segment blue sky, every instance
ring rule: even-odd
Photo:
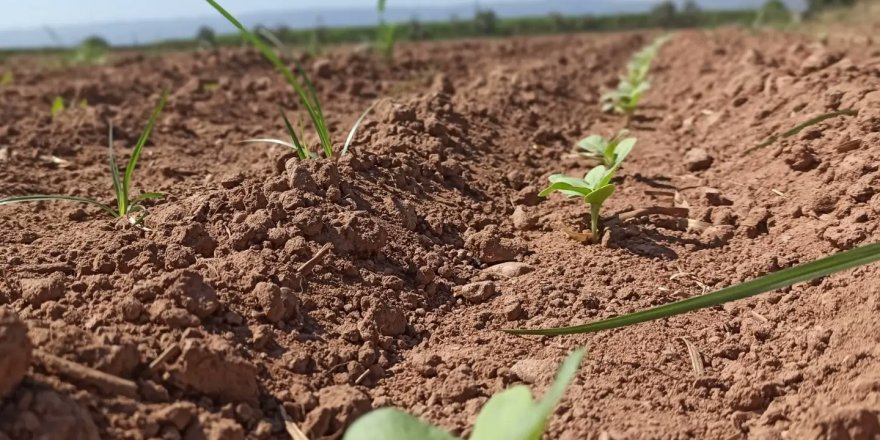
[[[0,29],[15,29],[51,26],[128,21],[186,18],[213,15],[213,11],[207,3],[201,0],[4,0],[0,0]],[[370,0],[225,0],[220,3],[235,14],[265,11],[298,9],[316,7],[327,7],[374,6],[376,1]],[[412,6],[427,5],[438,2],[427,0],[391,0],[395,6]],[[474,0],[445,0],[444,4],[474,4]],[[481,0],[485,4],[492,4],[493,0]]]

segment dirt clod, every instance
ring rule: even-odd
[[[702,171],[710,168],[714,160],[712,156],[708,152],[708,151],[702,148],[693,148],[686,151],[684,158],[686,167],[688,171]]]
[[[484,263],[498,263],[513,260],[524,251],[523,246],[513,239],[502,236],[501,230],[492,224],[481,231],[470,234],[466,238],[466,248],[472,251],[479,260]]]
[[[490,281],[483,281],[469,284],[461,287],[461,295],[471,303],[478,304],[486,301],[495,295],[495,283]]]
[[[531,272],[535,269],[527,263],[517,262],[505,262],[488,267],[482,271],[485,273],[508,278],[517,277]]]
[[[304,432],[312,438],[327,436],[337,436],[358,417],[369,411],[372,407],[371,401],[368,396],[356,388],[345,385],[337,385],[325,388],[320,391],[318,397],[318,406],[307,415],[303,426]]]
[[[45,302],[60,299],[65,293],[65,286],[62,274],[56,273],[46,277],[41,278],[23,279],[20,281],[22,296],[25,301],[34,306],[39,306]]]
[[[30,367],[32,348],[26,325],[13,313],[7,309],[0,307],[0,399],[13,390],[24,377]]]
[[[184,386],[226,402],[257,402],[258,397],[257,376],[256,366],[237,355],[229,345],[220,339],[212,337],[205,340],[191,340],[187,341],[178,360],[170,369],[173,378],[179,383]]]

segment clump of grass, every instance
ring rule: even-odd
[[[603,111],[617,113],[626,115],[628,119],[634,114],[643,96],[650,88],[650,82],[648,77],[652,63],[662,45],[666,43],[670,38],[669,36],[660,36],[650,44],[635,53],[627,65],[627,72],[621,77],[616,89],[602,96]]]
[[[564,394],[567,387],[574,377],[585,354],[582,348],[571,353],[559,369],[555,382],[541,401],[535,401],[529,388],[523,385],[515,386],[491,397],[482,409],[474,425],[470,440],[540,440],[546,428],[547,419]],[[345,433],[343,440],[455,440],[456,437],[430,424],[394,408],[384,408],[372,412],[358,419]]]
[[[607,168],[617,168],[632,150],[638,140],[633,137],[626,137],[629,131],[625,130],[621,130],[615,136],[610,139],[606,139],[600,135],[592,135],[579,141],[577,145],[583,151],[581,154],[587,157],[598,160],[603,165]]]
[[[788,268],[739,284],[710,293],[693,297],[653,308],[587,324],[559,328],[541,329],[512,329],[504,331],[512,334],[525,335],[541,335],[550,336],[589,333],[616,328],[630,326],[640,323],[669,317],[746,298],[802,282],[811,280],[874,262],[880,261],[880,242],[845,251],[811,262]]]
[[[355,136],[356,132],[366,115],[373,108],[373,104],[363,112],[353,125],[341,149],[337,151],[331,137],[321,103],[314,88],[313,84],[304,70],[297,64],[297,71],[302,81],[289,69],[276,53],[255,34],[246,28],[230,13],[214,0],[205,0],[225,18],[239,30],[243,39],[255,47],[284,77],[294,90],[299,102],[308,115],[319,141],[321,151],[324,158],[336,158],[347,153]],[[250,139],[244,142],[255,143],[267,143],[285,146],[294,150],[300,159],[318,158],[322,156],[312,151],[305,142],[304,131],[301,126],[296,131],[282,110],[280,112],[291,141],[265,138],[257,139]]]
[[[34,202],[51,201],[65,201],[81,203],[95,206],[114,218],[127,218],[132,225],[143,227],[143,221],[148,212],[142,203],[147,200],[163,198],[163,194],[156,192],[146,192],[132,198],[133,177],[135,169],[143,148],[147,142],[167,99],[167,92],[162,94],[158,104],[154,109],[130,156],[122,175],[117,162],[113,141],[113,129],[111,124],[109,129],[108,142],[109,151],[108,156],[113,189],[116,197],[116,208],[92,198],[62,195],[36,195],[14,196],[0,199],[0,205]]]

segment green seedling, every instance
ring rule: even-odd
[[[571,353],[559,369],[555,382],[541,401],[535,401],[529,388],[523,385],[515,386],[491,397],[477,417],[470,440],[539,440],[545,431],[548,417],[561,399],[568,385],[574,377],[585,354],[582,348]],[[343,440],[456,440],[456,437],[445,431],[397,409],[383,408],[372,412],[357,420],[344,435]]]
[[[623,160],[630,154],[638,139],[631,137],[625,137],[629,132],[622,129],[619,133],[609,140],[607,140],[600,135],[592,135],[579,141],[577,145],[580,149],[584,150],[583,155],[593,159],[599,160],[606,168],[619,168]]]
[[[550,336],[597,332],[610,329],[629,326],[653,320],[666,318],[704,308],[716,306],[729,302],[743,299],[798,283],[811,280],[874,262],[880,261],[880,243],[875,243],[839,253],[811,262],[788,268],[736,285],[710,293],[693,297],[653,308],[587,324],[568,327],[547,329],[520,329],[504,330],[509,333],[523,335],[541,335]]]
[[[602,109],[605,112],[610,112],[623,114],[629,117],[633,115],[645,93],[650,89],[650,83],[646,80],[635,84],[625,81],[621,81],[616,89],[602,96],[604,103]]]
[[[0,77],[0,86],[7,86],[12,84],[14,80],[14,76],[12,71],[7,71],[1,76]]]
[[[347,153],[354,138],[357,130],[365,117],[375,104],[367,108],[356,121],[350,130],[343,147],[337,152],[334,147],[322,107],[312,82],[303,68],[297,64],[297,70],[302,81],[294,74],[274,51],[255,34],[244,27],[237,19],[214,0],[205,0],[225,18],[239,30],[243,39],[255,47],[284,77],[294,90],[299,102],[306,112],[318,137],[321,149],[325,158],[336,158]],[[307,159],[311,157],[319,157],[317,153],[312,153],[304,142],[303,130],[296,132],[282,110],[282,116],[287,131],[291,138],[291,142],[275,139],[250,139],[244,142],[255,143],[268,143],[286,146],[294,150],[300,159]]]
[[[588,172],[583,179],[557,174],[549,176],[550,185],[539,193],[539,197],[546,197],[552,193],[557,191],[568,197],[579,197],[590,206],[591,219],[591,239],[594,244],[599,241],[599,235],[598,226],[602,204],[614,193],[616,186],[610,183],[616,172],[617,168],[607,168],[603,165],[599,165]]]
[[[603,106],[603,111],[624,114],[629,118],[633,115],[645,93],[650,89],[650,83],[648,77],[652,63],[661,46],[669,40],[670,36],[663,36],[655,39],[652,43],[635,53],[627,65],[627,71],[621,78],[616,89],[602,96]]]
[[[377,4],[377,8],[380,18],[379,25],[377,28],[377,35],[376,46],[382,54],[387,60],[392,60],[396,41],[395,37],[396,27],[386,22],[385,18],[386,4],[386,0],[378,0]]]
[[[127,218],[132,225],[143,227],[143,221],[148,212],[142,203],[147,200],[163,198],[163,194],[155,192],[146,192],[132,199],[131,194],[134,172],[142,151],[165,104],[167,96],[167,91],[161,95],[159,103],[153,111],[146,126],[140,136],[125,167],[124,173],[120,174],[113,143],[113,129],[110,125],[108,138],[109,150],[108,157],[113,189],[116,197],[116,208],[94,199],[74,196],[58,195],[36,195],[16,196],[0,199],[0,205],[31,202],[52,201],[65,201],[81,203],[96,206],[106,213],[115,218]]]
[[[63,98],[60,96],[56,96],[53,100],[50,111],[51,115],[53,118],[59,115],[65,108],[65,104]]]
[[[60,96],[56,96],[53,100],[52,105],[50,111],[51,116],[54,118],[57,116],[67,108],[72,108],[74,102],[71,102],[70,107],[66,106],[64,99]],[[88,101],[85,99],[80,99],[76,105],[79,109],[84,109],[88,108]]]

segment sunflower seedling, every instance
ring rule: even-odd
[[[606,139],[600,135],[592,135],[579,141],[577,145],[583,151],[581,154],[587,157],[598,160],[607,168],[619,168],[623,160],[630,154],[638,139],[631,137],[626,137],[628,131],[622,129],[619,133],[610,139]]]
[[[243,39],[255,47],[283,76],[293,89],[299,102],[306,112],[318,137],[324,158],[335,158],[347,153],[359,127],[365,117],[375,104],[367,108],[355,122],[350,131],[341,150],[335,151],[324,113],[315,89],[304,69],[297,65],[297,71],[302,81],[294,74],[274,51],[257,35],[246,28],[230,13],[214,0],[205,0],[226,19],[240,31]],[[246,143],[267,143],[285,146],[294,150],[300,159],[316,158],[320,157],[318,153],[312,152],[304,142],[304,132],[302,128],[295,130],[282,110],[281,113],[290,141],[269,138],[251,139],[245,140]]]
[[[627,72],[621,77],[616,89],[602,96],[603,106],[603,111],[624,114],[630,119],[638,106],[643,96],[650,88],[648,77],[651,65],[660,47],[668,41],[669,36],[661,36],[647,46],[635,53],[627,66]]]
[[[495,395],[488,400],[478,416],[469,440],[539,440],[544,433],[548,417],[561,399],[568,385],[574,377],[585,353],[582,348],[571,353],[559,369],[555,382],[541,401],[535,401],[529,388],[523,385],[515,386]],[[391,408],[384,408],[372,412],[358,419],[348,430],[342,440],[457,440],[454,436],[442,430],[399,410]]]
[[[599,233],[598,228],[600,211],[603,203],[614,193],[616,186],[610,182],[618,168],[607,168],[603,165],[599,165],[588,172],[583,179],[557,174],[549,176],[550,185],[538,194],[541,197],[546,197],[552,193],[557,191],[568,197],[580,197],[590,207],[591,221],[591,239],[594,244],[599,241]]]
[[[155,192],[147,192],[131,199],[131,189],[133,185],[133,175],[142,151],[165,104],[168,92],[162,94],[158,104],[154,109],[130,156],[123,174],[120,173],[113,144],[113,130],[111,125],[109,129],[109,150],[108,157],[113,189],[116,197],[116,208],[94,199],[74,196],[60,195],[37,195],[15,196],[0,199],[0,205],[31,202],[52,201],[66,201],[86,204],[95,206],[115,218],[127,218],[132,225],[143,227],[143,221],[148,212],[142,203],[146,200],[163,198],[163,194]]]

